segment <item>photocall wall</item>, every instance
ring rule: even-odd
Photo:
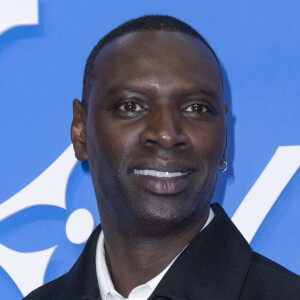
[[[72,98],[81,98],[83,72],[87,56],[99,39],[113,28],[132,18],[147,14],[168,14],[187,22],[200,32],[209,42],[221,61],[224,77],[225,99],[230,108],[227,118],[228,136],[227,159],[229,167],[226,173],[220,173],[216,194],[213,201],[221,204],[254,249],[296,273],[300,274],[300,171],[300,58],[300,2],[291,0],[287,1],[220,1],[188,0],[184,1],[92,0],[88,1],[76,0],[0,0],[0,180],[0,299],[19,299],[38,286],[67,272],[81,252],[90,233],[100,221],[90,176],[88,163],[76,162],[70,139],[70,127],[72,119]]]

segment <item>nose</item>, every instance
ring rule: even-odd
[[[174,148],[178,148],[183,150],[189,148],[191,144],[190,138],[187,134],[183,132],[181,116],[178,115],[168,107],[161,108],[157,111],[152,113],[152,115],[147,117],[147,123],[145,127],[140,136],[140,142],[143,146],[148,147],[152,147],[159,146],[164,149],[167,150]]]

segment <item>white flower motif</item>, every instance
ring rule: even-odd
[[[70,145],[58,158],[55,162],[48,167],[42,174],[19,192],[4,202],[0,206],[0,222],[9,217],[19,212],[34,206],[45,205],[54,206],[66,209],[66,191],[69,179],[72,172],[77,163],[72,145]],[[6,271],[16,284],[24,296],[39,286],[43,284],[46,271],[51,258],[57,246],[41,251],[25,253],[12,250],[0,244],[0,265]],[[94,226],[94,221],[90,212],[84,209],[77,209],[70,215],[66,225],[66,234],[70,241],[76,244],[84,243],[92,231]],[[79,222],[81,226],[75,226]]]
[[[44,276],[51,258],[57,246],[42,251],[26,253],[18,252],[10,249],[1,244],[0,245],[0,264],[12,279],[18,287],[23,295],[24,297],[29,293],[36,288],[40,286],[44,283]]]
[[[0,35],[9,30],[13,28],[18,26],[33,25],[38,25],[39,20],[38,19],[38,0],[0,0]]]

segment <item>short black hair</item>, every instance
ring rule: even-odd
[[[129,33],[135,32],[148,31],[161,31],[180,32],[199,39],[203,44],[207,46],[214,56],[220,68],[220,64],[218,57],[210,46],[206,40],[196,30],[186,23],[174,17],[166,15],[146,15],[141,17],[130,20],[122,24],[110,32],[101,39],[96,45],[88,57],[85,69],[83,83],[82,104],[87,110],[88,104],[88,100],[92,86],[94,77],[94,63],[97,56],[101,49],[111,42],[120,37]],[[221,75],[222,77],[221,67],[220,69]]]

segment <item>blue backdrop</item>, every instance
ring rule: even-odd
[[[231,217],[234,213],[270,160],[279,146],[300,146],[299,116],[300,110],[300,58],[300,2],[291,0],[284,2],[279,0],[267,1],[205,1],[193,0],[179,1],[163,0],[141,1],[135,0],[91,1],[39,0],[39,25],[18,27],[4,32],[0,37],[0,126],[1,130],[0,165],[0,204],[4,203],[36,178],[54,162],[70,144],[70,126],[72,119],[72,99],[81,97],[83,72],[86,59],[92,48],[104,34],[128,19],[146,14],[168,14],[187,22],[197,29],[209,42],[219,57],[224,70],[226,102],[231,106],[228,118],[228,144],[227,157],[230,169],[220,179],[214,201],[220,202]],[[84,244],[74,245],[66,236],[65,228],[69,215],[78,208],[86,208],[94,216],[95,224],[100,223],[87,164],[79,163],[71,174],[66,193],[66,209],[53,206],[35,206],[18,212],[0,221],[0,244],[19,252],[34,252],[58,246],[51,259],[45,275],[45,282],[54,279],[68,270],[82,250]],[[300,270],[300,201],[300,174],[298,170],[280,196],[255,236],[251,244],[254,249],[299,274]],[[0,299],[18,299],[23,296],[17,285],[0,261]]]

